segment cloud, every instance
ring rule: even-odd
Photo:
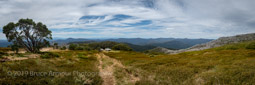
[[[169,37],[192,38],[217,38],[223,36],[227,36],[245,33],[255,32],[255,8],[254,10],[255,0],[244,0],[240,1],[236,0],[70,0],[21,0],[0,0],[0,29],[9,22],[17,22],[21,18],[33,18],[36,22],[40,21],[47,25],[53,32],[54,37],[96,38],[109,37],[107,38],[126,37]],[[0,32],[0,39],[4,39],[4,35]]]

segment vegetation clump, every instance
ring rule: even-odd
[[[59,48],[58,43],[54,43],[53,45],[53,49],[58,49]]]
[[[254,49],[255,51],[255,42],[253,42],[249,43],[246,47],[246,49]]]
[[[0,52],[0,58],[1,58],[5,55],[7,54],[3,52]]]
[[[62,50],[66,50],[67,49],[66,46],[63,46],[59,49]]]
[[[102,49],[109,48],[116,50],[131,51],[132,51],[132,48],[131,48],[126,44],[114,42],[108,41],[103,41],[105,42],[101,42],[85,43],[73,43],[69,45],[69,50],[84,50],[88,51],[93,50],[98,50],[102,48]]]
[[[118,45],[114,45],[113,48],[115,50],[130,51],[132,51],[132,47],[131,49],[128,45],[122,44],[116,44]]]
[[[43,58],[47,58],[45,59],[50,58],[56,58],[60,57],[58,54],[50,52],[46,52],[44,53],[39,57]]]
[[[69,46],[69,50],[74,50],[79,46],[76,44],[70,44]]]
[[[8,55],[7,52],[8,51],[12,50],[9,48],[0,48],[0,57],[1,59],[4,55]]]

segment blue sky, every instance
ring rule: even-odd
[[[10,22],[16,22],[21,18],[30,18],[37,22],[43,22],[53,33],[53,37],[66,38],[142,38],[167,38],[171,37],[176,38],[208,38],[215,39],[219,37],[247,33],[251,33],[255,32],[255,0],[39,0],[0,0],[0,33],[0,39],[5,39],[2,29],[3,26]]]

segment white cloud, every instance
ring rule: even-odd
[[[171,37],[204,38],[217,38],[222,36],[226,36],[244,33],[248,33],[255,32],[255,8],[254,10],[255,0],[244,0],[240,1],[234,0],[153,0],[153,2],[146,3],[146,0],[121,0],[117,1],[111,0],[38,0],[4,0],[0,2],[0,29],[9,22],[17,22],[21,18],[32,18],[37,22],[39,21],[44,23],[51,29],[63,29],[61,28],[78,29],[76,28],[86,29],[86,31],[74,32],[71,31],[67,32],[53,32],[53,35],[60,37],[65,34],[69,34],[69,36],[63,36],[66,37],[93,37],[97,38],[104,37]],[[141,27],[124,27],[129,23],[137,23],[143,20],[150,20],[153,22],[149,25],[143,26],[143,27],[148,29],[143,29]],[[113,15],[117,14],[123,14],[135,17],[119,21],[115,21],[109,22],[102,24],[108,20],[113,19]],[[88,15],[92,15],[105,16],[105,19],[97,19],[84,21],[79,19],[83,16],[87,16]],[[105,27],[105,25],[120,26],[118,27]],[[1,34],[0,40],[4,38],[3,34]],[[150,28],[156,27],[157,26],[159,27],[154,29],[149,29]],[[93,31],[86,32],[88,30],[93,30]],[[83,23],[88,22],[90,23]]]

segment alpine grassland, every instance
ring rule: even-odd
[[[0,67],[0,84],[17,84],[46,85],[44,84],[57,85],[55,84],[64,85],[68,84],[71,85],[82,85],[86,84],[99,85],[103,82],[102,81],[98,74],[97,63],[98,63],[96,58],[93,54],[97,52],[95,51],[55,51],[51,52],[47,52],[40,54],[40,57],[31,59],[19,60],[3,62],[1,62]],[[27,57],[30,55],[26,56]]]
[[[126,66],[128,71],[134,74],[141,79],[135,84],[142,85],[183,85],[181,84],[188,85],[213,85],[217,84],[224,85],[251,85],[255,83],[255,52],[254,47],[255,41],[251,41],[247,42],[225,45],[220,47],[199,51],[186,52],[178,54],[166,55],[167,54],[152,55],[147,53],[143,53],[128,51],[112,52],[104,53],[112,58],[119,60],[122,64]],[[121,74],[115,73],[120,76]]]
[[[36,54],[34,53],[24,52],[16,53],[12,52],[10,48],[0,48],[1,55],[0,73],[0,84],[33,84],[40,85],[49,84],[53,85],[57,84],[66,85],[64,84],[85,85],[106,85],[107,83],[121,85],[171,85],[213,85],[217,84],[230,85],[251,85],[255,83],[255,52],[254,45],[255,41],[249,41],[240,43],[230,44],[219,47],[198,51],[185,52],[177,54],[167,54],[159,53],[141,52],[117,50],[107,51],[85,50],[58,50],[58,49],[40,52]]]

